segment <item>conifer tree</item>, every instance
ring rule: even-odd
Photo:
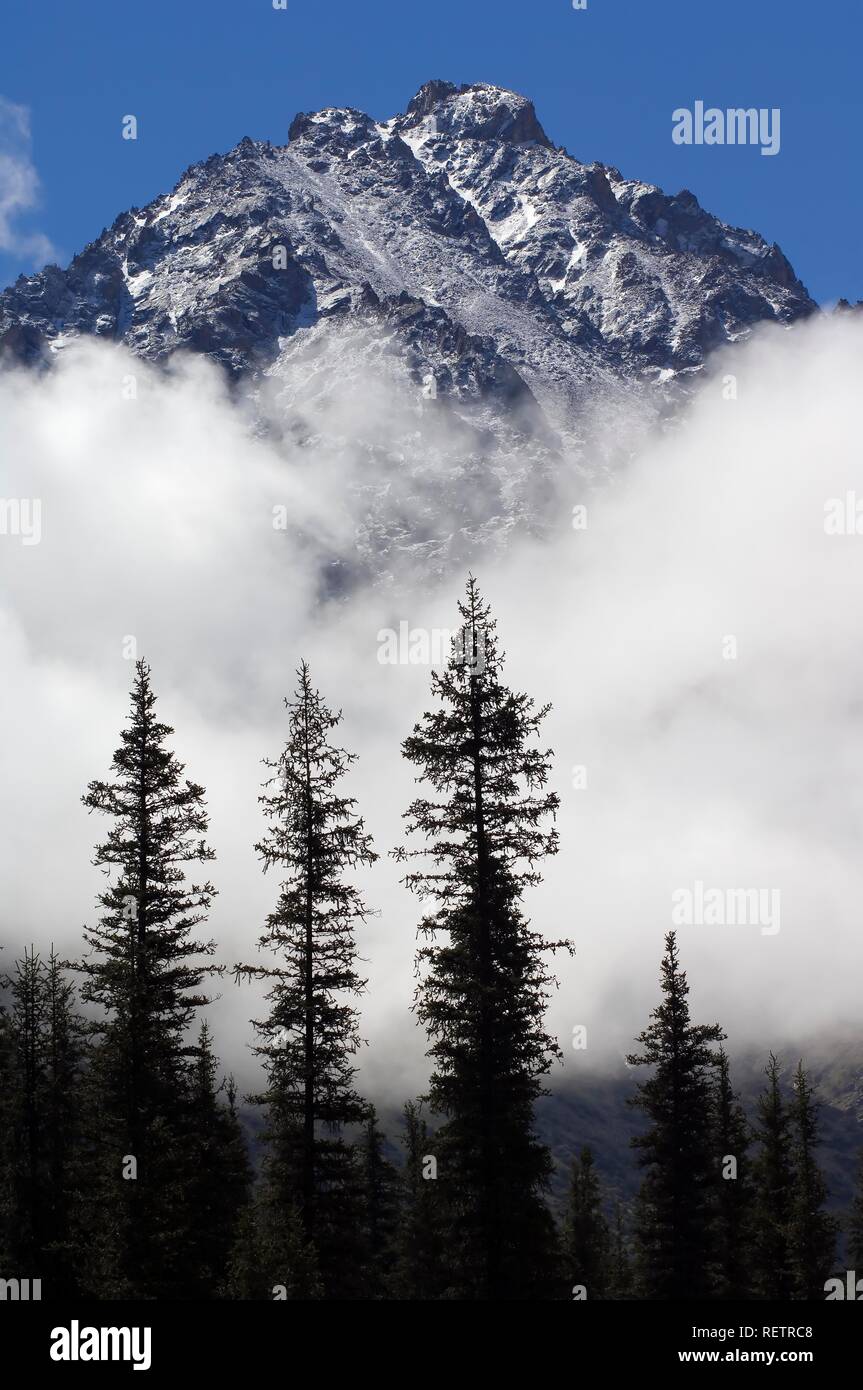
[[[823,1299],[825,1282],[831,1274],[835,1255],[837,1223],[824,1209],[827,1193],[826,1183],[816,1160],[816,1150],[821,1141],[818,1133],[817,1106],[801,1060],[794,1075],[791,1116],[794,1175],[790,1207],[789,1248],[794,1298],[808,1300]]]
[[[534,1135],[534,1103],[544,1091],[541,1079],[561,1053],[543,1024],[551,980],[542,955],[554,946],[531,929],[519,906],[524,889],[538,882],[537,861],[557,850],[556,832],[544,823],[557,810],[557,797],[546,790],[551,755],[533,743],[547,711],[502,684],[502,664],[490,611],[471,576],[460,610],[463,626],[445,670],[432,673],[432,694],[439,707],[424,715],[402,747],[432,794],[415,800],[406,813],[409,831],[422,836],[424,847],[407,853],[429,857],[431,867],[407,874],[408,886],[437,905],[422,921],[416,1013],[428,1032],[433,1070],[428,1093],[432,1111],[445,1118],[435,1137],[441,1199],[446,1196],[446,1244],[450,1265],[450,1296],[468,1299],[532,1298],[546,1294],[557,1276],[556,1232],[543,1196],[552,1167],[549,1151]]]
[[[402,1214],[399,1233],[396,1280],[397,1296],[405,1300],[427,1301],[440,1299],[448,1282],[446,1270],[434,1141],[422,1116],[422,1102],[408,1102],[404,1108],[405,1124],[403,1142],[405,1149],[405,1163],[402,1175],[403,1191]]]
[[[603,1212],[601,1187],[590,1146],[585,1146],[573,1161],[569,1195],[564,1227],[564,1249],[568,1282],[574,1286],[583,1286],[589,1301],[607,1298],[610,1279],[611,1235]]]
[[[7,1201],[9,1255],[15,1266],[42,1280],[43,1298],[58,1299],[78,1293],[75,1220],[76,1200],[85,1180],[82,1129],[82,1093],[87,1027],[75,1011],[74,992],[52,947],[46,963],[32,948],[15,964],[15,974],[7,981],[12,1006],[8,1029],[11,1058],[6,1115],[10,1153]]]
[[[633,1297],[634,1279],[622,1203],[618,1200],[614,1205],[613,1222],[611,1233],[611,1248],[609,1262],[609,1281],[608,1298],[616,1300],[627,1300]]]
[[[731,1082],[729,1058],[720,1046],[715,1098],[714,1161],[717,1178],[717,1203],[715,1241],[716,1296],[725,1299],[746,1299],[751,1295],[751,1260],[749,1246],[752,1188],[749,1158],[749,1126]]]
[[[236,1241],[229,1260],[227,1295],[232,1300],[281,1301],[303,1301],[318,1300],[324,1297],[314,1249],[307,1240],[297,1207],[284,1206],[273,1183],[262,1186],[240,1215]]]
[[[275,966],[235,966],[236,976],[267,980],[270,1014],[254,1024],[261,1041],[254,1051],[265,1059],[267,1089],[255,1099],[267,1107],[266,1210],[299,1211],[306,1243],[313,1248],[325,1294],[331,1298],[359,1295],[362,1288],[362,1172],[345,1129],[362,1123],[367,1109],[355,1089],[353,1057],[359,1046],[355,1001],[366,985],[357,972],[356,927],[369,913],[359,889],[344,875],[377,859],[354,800],[342,795],[338,785],[356,758],[328,738],[343,716],[331,712],[313,686],[304,661],[293,701],[285,701],[289,716],[287,743],[277,761],[265,763],[273,771],[260,799],[271,826],[257,848],[266,869],[277,868],[285,875],[274,911],[268,917],[259,945],[281,959]]]
[[[752,1219],[753,1282],[755,1296],[760,1299],[788,1301],[793,1295],[794,1285],[789,1238],[793,1177],[793,1164],[790,1119],[781,1094],[779,1061],[771,1052],[765,1072],[768,1083],[758,1100],[756,1131],[759,1148],[753,1163],[754,1195]]]
[[[859,1277],[863,1277],[863,1150],[861,1150],[858,1166],[856,1189],[847,1221],[848,1253],[850,1267],[859,1273]]]
[[[43,1111],[43,1130],[48,1190],[43,1200],[46,1214],[46,1237],[45,1260],[46,1282],[56,1300],[77,1295],[80,1289],[78,1253],[83,1235],[77,1224],[81,1193],[90,1180],[91,1157],[85,1146],[86,1110],[86,1078],[92,1030],[78,1012],[75,988],[65,974],[60,960],[52,945],[43,973],[45,1052]]]
[[[15,965],[14,973],[7,982],[12,1000],[11,1028],[13,1061],[10,1118],[11,1122],[10,1243],[13,1260],[18,1267],[31,1271],[28,1277],[39,1277],[44,1239],[44,1211],[41,1199],[45,1190],[42,1097],[44,1082],[44,997],[42,987],[42,962],[32,947]]]
[[[365,1297],[375,1299],[392,1297],[395,1286],[395,1270],[397,1255],[397,1241],[400,1223],[402,1186],[399,1173],[384,1153],[385,1137],[378,1126],[375,1107],[369,1106],[364,1126],[360,1155],[364,1178],[365,1235],[366,1251]]]
[[[236,1092],[232,1079],[220,1084],[217,1078],[218,1067],[213,1051],[209,1025],[202,1023],[193,1072],[188,1119],[190,1150],[190,1177],[186,1200],[190,1242],[188,1254],[189,1272],[187,1283],[188,1296],[203,1299],[223,1296],[228,1277],[229,1261],[239,1236],[241,1218],[250,1197],[252,1175],[244,1137],[236,1109]],[[219,1097],[224,1089],[226,1096],[225,1103]]]
[[[12,1060],[13,1048],[9,1016],[4,997],[6,987],[4,978],[0,976],[0,1265],[5,1269],[10,1268],[12,1263],[10,1243],[11,1239],[12,1179],[13,1157],[11,1139],[11,1098],[13,1079],[13,1067]]]
[[[683,1300],[710,1297],[713,1290],[712,1254],[715,1177],[712,1136],[712,1074],[718,1058],[710,1047],[725,1037],[718,1025],[699,1025],[691,1022],[686,973],[680,969],[676,933],[668,932],[661,970],[662,1003],[652,1012],[651,1022],[638,1038],[643,1051],[628,1057],[630,1065],[652,1067],[652,1075],[639,1085],[631,1103],[646,1114],[651,1124],[645,1133],[632,1140],[640,1164],[646,1171],[639,1196],[636,1231],[641,1292],[645,1298]]]
[[[208,1001],[201,988],[213,942],[193,939],[215,892],[211,882],[188,883],[186,871],[215,857],[204,840],[208,823],[203,787],[184,778],[184,767],[166,745],[174,730],[157,719],[148,664],[136,662],[129,720],[113,758],[111,781],[91,781],[83,801],[88,810],[111,818],[107,837],[95,850],[94,863],[105,872],[107,883],[98,899],[102,912],[97,925],[84,931],[89,950],[78,967],[85,975],[82,998],[102,1009],[92,1071],[94,1105],[99,1127],[94,1139],[101,1160],[90,1213],[90,1290],[101,1297],[182,1297],[188,1242],[186,1198],[189,1176],[187,1118],[194,1046],[186,1037],[196,1009]]]

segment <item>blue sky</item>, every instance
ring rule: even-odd
[[[859,70],[863,17],[860,0],[726,0],[722,5],[696,0],[588,0],[587,10],[574,11],[570,0],[440,0],[428,5],[403,1],[289,0],[282,11],[269,0],[152,0],[143,5],[42,0],[7,8],[1,25],[0,98],[30,110],[33,164],[40,184],[37,206],[4,217],[4,151],[0,147],[0,285],[44,259],[46,237],[61,264],[124,211],[169,190],[185,167],[248,136],[283,143],[293,114],[327,105],[352,105],[382,119],[402,109],[421,83],[432,77],[497,83],[530,95],[549,136],[583,161],[598,159],[672,192],[688,186],[706,208],[735,225],[754,228],[780,245],[813,295],[821,301],[863,299],[860,235],[863,206],[860,154],[863,108]],[[717,107],[781,108],[781,151],[774,157],[763,157],[757,147],[674,145],[671,112],[698,100]],[[10,108],[0,106],[0,141],[9,156]],[[121,118],[138,117],[138,140],[121,139]],[[20,178],[26,151],[20,129],[12,151]]]

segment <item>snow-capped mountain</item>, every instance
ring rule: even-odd
[[[81,334],[122,342],[146,359],[161,360],[179,348],[212,357],[252,391],[269,391],[294,438],[321,440],[310,413],[335,392],[378,381],[406,413],[384,431],[358,416],[352,447],[386,454],[397,465],[406,511],[394,522],[391,479],[377,490],[388,498],[377,536],[374,502],[361,529],[372,550],[386,549],[397,535],[436,554],[462,532],[472,543],[540,513],[543,482],[564,458],[583,466],[586,416],[601,402],[618,417],[634,397],[662,410],[679,384],[701,369],[709,350],[767,320],[789,323],[816,308],[778,247],[711,217],[687,190],[671,196],[598,163],[583,164],[548,139],[529,100],[496,86],[428,82],[400,115],[383,124],[356,110],[331,108],[294,118],[285,147],[243,139],[235,149],[190,167],[170,194],[124,214],[64,270],[52,266],[0,294],[0,348],[27,363],[49,358]],[[470,479],[475,499],[464,516],[454,501]],[[446,479],[447,508],[435,490]]]

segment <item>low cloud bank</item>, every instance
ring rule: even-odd
[[[843,1028],[858,1018],[863,946],[863,658],[858,603],[863,575],[863,515],[855,533],[863,407],[859,391],[863,327],[837,317],[759,336],[715,361],[684,418],[599,488],[559,496],[556,537],[516,543],[504,560],[480,559],[476,572],[497,616],[510,682],[553,704],[546,740],[555,749],[561,850],[526,906],[538,929],[575,940],[575,960],[559,962],[560,988],[550,1010],[572,1077],[580,1070],[616,1069],[655,1002],[663,933],[676,924],[698,1017],[722,1021],[736,1047],[776,1047]],[[223,961],[249,958],[278,885],[262,875],[251,846],[260,835],[260,759],[277,754],[287,727],[282,703],[301,655],[333,705],[344,707],[343,742],[361,756],[350,782],[383,857],[363,882],[377,914],[365,928],[364,1083],[371,1093],[413,1094],[424,1082],[423,1038],[410,1012],[417,905],[385,852],[397,844],[414,781],[397,748],[427,703],[428,667],[378,661],[381,630],[452,628],[464,576],[362,586],[329,600],[321,577],[335,554],[349,555],[362,503],[366,456],[344,454],[341,478],[324,458],[254,429],[207,363],[189,360],[158,372],[115,348],[87,342],[66,350],[49,375],[0,375],[2,498],[42,500],[40,543],[25,544],[9,513],[0,542],[0,708],[6,750],[0,791],[3,961],[30,941],[75,952],[100,883],[90,852],[105,830],[78,801],[88,779],[106,774],[127,707],[133,648],[150,661],[163,715],[192,777],[208,788],[218,896],[209,923]],[[220,1053],[246,1085],[254,1075],[248,1020],[256,1011],[255,990],[226,983],[212,1012]],[[765,931],[754,902],[768,903],[778,930]]]

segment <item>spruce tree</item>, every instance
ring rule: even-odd
[[[52,946],[43,971],[45,1054],[43,1109],[43,1132],[48,1190],[45,1195],[46,1225],[45,1270],[52,1297],[61,1300],[80,1292],[79,1251],[84,1234],[77,1225],[82,1193],[90,1182],[91,1156],[86,1147],[86,1080],[90,1049],[91,1027],[78,1013],[76,991]]]
[[[231,1300],[284,1301],[302,1301],[319,1300],[324,1296],[314,1249],[306,1239],[300,1214],[295,1207],[286,1207],[272,1183],[263,1186],[240,1214],[237,1236],[228,1265],[227,1295]]]
[[[401,1213],[401,1182],[399,1173],[384,1153],[385,1137],[378,1126],[375,1108],[369,1105],[360,1146],[360,1160],[363,1172],[365,1256],[365,1298],[382,1299],[393,1296],[396,1280],[397,1244]]]
[[[84,931],[89,950],[78,967],[86,976],[81,997],[101,1009],[92,1075],[100,1174],[91,1194],[90,1288],[98,1297],[182,1297],[189,1239],[186,1200],[190,1172],[187,1118],[195,1047],[186,1036],[197,1008],[208,1001],[201,988],[213,942],[193,939],[215,892],[211,882],[188,883],[186,871],[215,857],[204,841],[208,823],[203,787],[184,778],[184,768],[167,744],[174,730],[157,719],[148,664],[136,662],[129,720],[113,758],[111,780],[91,782],[83,801],[88,810],[110,818],[107,838],[97,846],[93,862],[104,871],[107,882],[98,899],[102,912],[97,925]]]
[[[849,1267],[859,1272],[858,1277],[863,1277],[863,1150],[861,1150],[858,1163],[857,1180],[855,1192],[847,1222],[848,1250]]]
[[[75,1217],[80,1191],[87,1182],[82,1127],[82,1092],[88,1028],[76,1012],[74,992],[52,947],[46,962],[32,948],[16,963],[14,975],[7,982],[12,1007],[9,1022],[10,1065],[5,1119],[8,1125],[9,1165],[7,1194],[8,1256],[15,1266],[42,1280],[42,1297],[58,1300],[78,1293]]]
[[[360,1044],[355,1003],[366,985],[357,972],[356,926],[369,915],[361,892],[344,875],[377,859],[353,798],[345,797],[338,787],[356,757],[329,741],[342,716],[331,712],[312,685],[306,662],[300,665],[294,700],[285,702],[289,717],[287,742],[278,760],[265,763],[272,771],[260,799],[270,826],[257,848],[266,869],[276,868],[285,875],[274,911],[268,917],[259,945],[281,959],[273,966],[236,965],[236,976],[268,981],[269,1015],[254,1025],[261,1041],[253,1050],[265,1060],[267,1089],[255,1099],[268,1110],[265,1210],[300,1214],[306,1244],[312,1247],[326,1295],[332,1297],[356,1296],[362,1292],[362,1171],[346,1129],[362,1123],[367,1109],[354,1087],[354,1056]]]
[[[633,1139],[640,1166],[646,1170],[639,1195],[636,1235],[641,1293],[648,1299],[686,1300],[710,1297],[714,1288],[712,1261],[714,1228],[713,1215],[716,1178],[712,1137],[712,1076],[718,1059],[711,1046],[725,1037],[719,1026],[691,1023],[686,973],[681,971],[675,932],[668,932],[661,970],[662,1003],[652,1012],[651,1022],[638,1038],[643,1051],[628,1057],[630,1065],[652,1067],[650,1079],[640,1083],[631,1104],[644,1112],[651,1123],[645,1133]]]
[[[729,1058],[724,1049],[720,1048],[715,1098],[714,1161],[717,1178],[717,1201],[715,1242],[716,1296],[725,1299],[747,1299],[751,1290],[751,1253],[749,1247],[752,1188],[749,1158],[749,1126],[731,1082]]]
[[[13,1047],[10,1022],[5,1000],[6,984],[4,977],[0,976],[0,1267],[7,1270],[12,1267],[11,1244],[11,1227],[13,1168],[13,1156],[11,1138],[11,1100],[13,1081]]]
[[[787,1301],[793,1296],[794,1282],[791,1260],[789,1232],[791,1217],[793,1165],[790,1119],[781,1094],[779,1061],[771,1052],[765,1072],[768,1082],[758,1101],[756,1132],[759,1147],[752,1165],[754,1188],[752,1231],[753,1289],[758,1299]]]
[[[585,1146],[573,1161],[569,1194],[564,1226],[564,1250],[568,1283],[572,1286],[583,1286],[588,1300],[601,1300],[608,1296],[610,1279],[611,1235],[603,1211],[601,1186],[590,1146]]]
[[[608,1298],[615,1300],[627,1300],[633,1297],[634,1279],[622,1203],[618,1200],[614,1205],[613,1223],[611,1233],[611,1247],[609,1261],[609,1279]]]
[[[405,1126],[403,1137],[405,1162],[402,1174],[403,1196],[396,1273],[397,1296],[404,1300],[427,1301],[441,1299],[448,1282],[445,1265],[444,1238],[434,1142],[422,1113],[422,1102],[408,1102],[404,1108]]]
[[[437,905],[422,921],[416,1011],[428,1034],[433,1070],[428,1093],[432,1111],[445,1118],[436,1135],[441,1199],[445,1196],[451,1296],[464,1299],[541,1298],[552,1288],[557,1272],[556,1234],[544,1197],[552,1166],[550,1153],[534,1134],[534,1103],[544,1090],[541,1080],[561,1053],[543,1023],[552,979],[543,963],[543,952],[554,947],[531,929],[519,906],[524,890],[539,881],[536,862],[557,850],[556,832],[545,827],[559,800],[546,790],[551,754],[533,743],[548,709],[505,687],[491,613],[472,576],[459,609],[463,626],[445,670],[432,673],[432,694],[439,707],[424,715],[402,747],[432,794],[415,800],[406,813],[409,831],[423,837],[424,847],[398,854],[428,856],[430,867],[406,875],[407,886]]]
[[[791,1116],[794,1174],[790,1205],[789,1248],[794,1298],[805,1300],[824,1299],[824,1286],[832,1271],[836,1248],[837,1222],[823,1209],[827,1196],[826,1184],[816,1159],[816,1150],[821,1141],[818,1133],[817,1106],[801,1060],[794,1075]]]
[[[16,1267],[27,1271],[26,1277],[41,1277],[45,1218],[43,1198],[47,1184],[44,1169],[43,1106],[45,1056],[44,1035],[44,995],[42,987],[42,962],[32,947],[15,965],[14,973],[7,981],[12,1000],[11,1023],[13,1060],[10,1114],[11,1163],[9,1224],[11,1254]]]
[[[186,1286],[190,1297],[204,1299],[224,1296],[230,1259],[239,1237],[241,1220],[250,1197],[252,1176],[245,1140],[236,1109],[236,1094],[232,1079],[219,1084],[209,1027],[202,1023],[194,1063],[187,1123],[190,1148],[190,1176],[186,1199],[190,1242],[187,1258],[189,1270]]]

